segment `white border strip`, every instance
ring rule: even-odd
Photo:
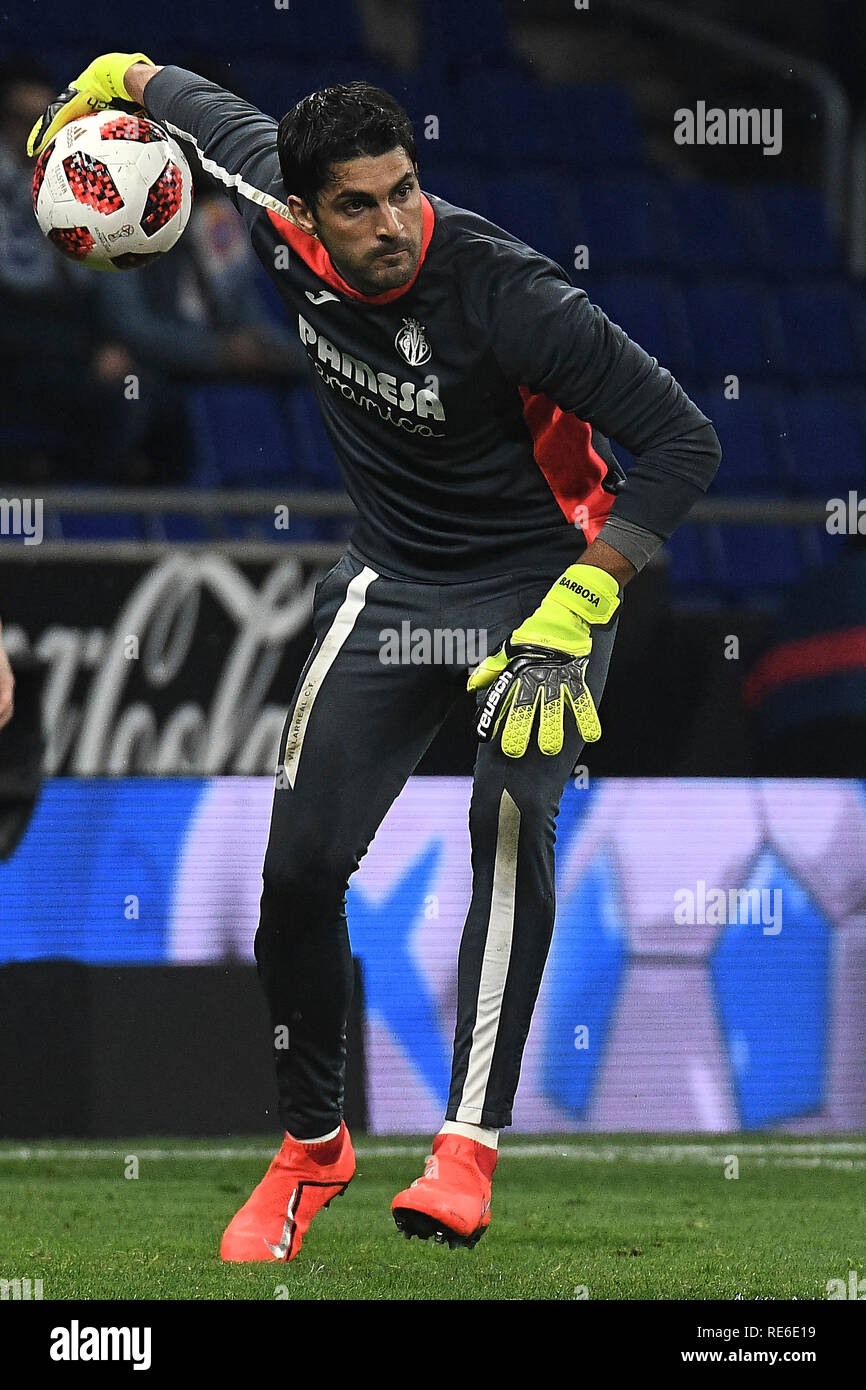
[[[500,1145],[503,1158],[555,1158],[589,1162],[694,1163],[721,1167],[730,1153],[735,1153],[740,1160],[762,1166],[835,1168],[844,1171],[866,1170],[866,1142],[764,1143],[741,1142],[737,1135],[729,1135],[715,1146],[699,1144],[657,1143],[640,1145],[571,1143],[567,1140],[509,1143],[507,1139]],[[133,1154],[141,1161],[228,1161],[254,1159],[265,1161],[273,1157],[275,1144],[167,1148],[139,1147],[134,1138],[122,1145],[112,1140],[103,1146],[28,1146],[0,1147],[0,1162],[79,1161],[122,1160]],[[362,1142],[355,1146],[356,1157],[363,1160],[423,1158],[430,1142],[421,1138],[417,1142],[370,1144]]]

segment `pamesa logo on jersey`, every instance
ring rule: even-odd
[[[395,338],[395,345],[402,356],[410,366],[420,365],[428,361],[431,356],[431,350],[426,338],[424,328],[415,318],[404,318],[400,329]]]

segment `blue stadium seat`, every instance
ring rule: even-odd
[[[511,69],[485,68],[478,72],[460,77],[456,86],[456,104],[453,136],[449,148],[453,159],[468,155],[512,173],[522,164],[532,169],[561,162],[547,91],[523,73]]]
[[[670,261],[670,215],[666,181],[652,174],[621,172],[617,174],[582,174],[577,180],[580,213],[571,210],[576,222],[571,231],[572,242],[588,245],[590,266],[604,275],[613,271],[661,268]]]
[[[365,58],[337,57],[325,64],[320,62],[302,63],[242,54],[233,58],[228,70],[228,85],[253,104],[278,120],[299,101],[311,93],[322,88],[363,79],[391,91],[397,84],[393,71]],[[399,92],[393,89],[393,95],[399,100]]]
[[[702,608],[720,606],[721,600],[718,587],[718,578],[709,531],[713,528],[686,524],[677,529],[672,537],[666,542],[664,553],[669,563],[669,580],[677,602],[684,606],[694,606]]]
[[[551,175],[516,174],[492,180],[487,189],[487,214],[492,222],[518,237],[537,250],[564,264],[569,270],[573,262],[573,247],[579,239],[579,219],[576,212],[574,191],[567,181]]]
[[[667,276],[620,275],[608,278],[598,276],[584,277],[576,272],[575,277],[580,285],[585,288],[592,302],[597,304],[611,320],[619,325],[630,338],[677,376],[690,372],[693,360],[693,351],[684,301],[681,292]]]
[[[139,517],[131,513],[107,513],[61,512],[60,518],[63,540],[74,540],[137,541],[145,538],[144,528]]]
[[[838,241],[830,226],[821,194],[813,188],[782,185],[755,186],[743,196],[760,235],[762,267],[767,274],[782,279],[806,275],[812,277],[842,273],[842,266]]]
[[[261,265],[257,265],[255,272],[255,286],[257,306],[262,310],[268,320],[272,322],[283,331],[296,332],[296,319],[289,317],[289,311],[281,298],[276,284]]]
[[[570,169],[609,171],[619,169],[639,169],[644,162],[642,133],[631,95],[625,87],[602,84],[568,84],[544,90],[544,116],[549,152],[547,162],[561,164]]]
[[[437,163],[426,159],[426,151],[420,151],[426,162],[421,166],[420,177],[421,187],[427,192],[438,195],[447,201],[486,217],[490,216],[488,181],[478,173],[476,166],[466,163]]]
[[[160,513],[157,519],[163,538],[170,541],[189,542],[196,542],[212,539],[213,531],[202,517],[194,514],[176,513]]]
[[[796,583],[803,573],[804,559],[795,527],[727,525],[719,528],[722,554],[722,584],[730,601],[750,607],[764,607],[769,599],[778,598],[780,590]]]
[[[288,61],[332,51],[337,55],[363,47],[363,36],[355,0],[329,0],[326,6],[315,0],[290,0],[285,9],[278,9],[272,0],[246,0],[241,10],[233,0],[210,0],[204,5],[183,5],[174,0],[150,0],[136,36],[153,59],[166,54],[184,65],[187,55],[210,51],[217,62],[225,62],[227,53],[241,51],[282,52]],[[89,53],[111,51],[117,44],[118,14],[113,0],[88,0],[75,24],[75,42],[88,41]],[[45,35],[70,33],[69,8],[62,0],[24,0],[7,10],[21,12],[18,22],[31,50],[35,23]]]
[[[291,476],[296,486],[339,489],[342,484],[333,450],[324,428],[314,392],[308,388],[297,388],[288,393],[286,402],[287,414],[291,430],[293,468]]]
[[[859,298],[862,292],[852,286],[843,284],[810,285],[781,289],[777,295],[778,310],[785,341],[788,368],[793,382],[807,386],[834,381],[861,382],[866,374],[866,342],[862,341]]]
[[[786,393],[782,399],[782,408],[788,464],[790,489],[801,494],[826,498],[843,494],[850,488],[863,490],[866,474],[866,409],[858,392],[841,390],[816,390],[804,395],[794,392]]]
[[[82,71],[93,58],[94,51],[92,39],[89,44],[86,35],[82,38],[77,25],[75,43],[69,45],[40,47],[38,62],[53,76],[56,91],[63,90],[70,80]],[[5,47],[0,43],[0,56],[5,56]]]
[[[779,439],[781,428],[778,391],[754,388],[736,400],[725,399],[721,390],[690,392],[691,398],[712,422],[722,446],[722,461],[711,487],[711,495],[739,495],[784,493],[786,481],[785,462]]]
[[[771,296],[760,286],[737,280],[714,280],[692,285],[684,290],[695,353],[695,371],[708,380],[715,380],[721,388],[725,376],[734,374],[741,378],[778,377],[785,369],[785,357],[777,308]]]
[[[456,66],[467,68],[492,63],[504,65],[512,61],[512,56],[503,0],[476,0],[460,7],[459,16],[454,13],[453,0],[426,0],[420,8],[421,22],[420,51],[424,65],[433,71],[450,69]]]
[[[263,511],[261,515],[223,513],[220,519],[227,539],[274,542],[292,545],[298,542],[331,540],[333,531],[332,519],[290,514],[288,528],[276,531],[271,514]]]
[[[800,527],[800,542],[806,568],[811,569],[822,568],[838,560],[846,549],[848,536],[828,533],[825,523],[812,526]]]
[[[4,7],[2,33],[4,42],[20,52],[33,52],[34,33],[37,26],[46,37],[68,33],[70,29],[68,7],[60,0],[20,0],[17,4]],[[96,40],[109,31],[108,18],[109,0],[95,0],[86,6],[75,26],[75,42],[81,44],[91,40]],[[66,73],[65,78],[68,82],[80,69]]]
[[[290,0],[286,8],[277,10],[272,0],[246,0],[241,11],[235,4],[230,7],[224,28],[231,33],[231,49],[282,57],[289,63],[307,60],[321,64],[325,57],[336,59],[362,57],[367,48],[358,4],[353,0]],[[176,6],[194,21],[194,34],[197,41],[206,41],[212,24],[211,5],[205,5],[196,13],[197,7]]]
[[[395,74],[389,89],[405,108],[413,122],[419,150],[419,161],[422,171],[432,162],[459,162],[471,158],[471,152],[464,143],[460,116],[452,80],[423,64],[412,72]],[[427,117],[436,117],[436,124],[427,128]]]
[[[671,238],[667,252],[680,271],[716,274],[720,272],[743,272],[759,268],[761,251],[748,204],[732,189],[725,185],[676,179],[668,182],[668,194],[671,211]]]
[[[193,388],[188,397],[194,446],[194,459],[191,480],[193,486],[213,487],[232,486],[252,487],[293,482],[295,477],[294,450],[276,392],[264,387],[235,384],[221,384]]]

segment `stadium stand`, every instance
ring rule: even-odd
[[[510,45],[502,0],[482,0],[462,10],[459,28],[451,23],[444,0],[427,0],[422,10],[422,61],[414,71],[397,71],[368,49],[359,9],[351,0],[321,6],[302,0],[302,22],[288,25],[284,52],[272,42],[271,6],[257,0],[246,7],[243,40],[227,59],[210,11],[162,7],[152,36],[157,57],[175,54],[181,63],[211,58],[244,95],[278,118],[299,97],[320,85],[357,76],[383,84],[403,101],[416,123],[424,189],[482,213],[557,260],[605,312],[673,372],[715,423],[725,451],[712,496],[822,498],[862,484],[866,471],[866,294],[845,275],[842,249],[817,190],[783,183],[742,187],[675,177],[653,165],[629,89],[597,82],[545,85]],[[188,480],[195,487],[274,487],[339,489],[337,468],[317,415],[312,391],[290,385],[206,384],[186,388],[193,452]],[[756,595],[759,602],[821,560],[825,547],[819,528],[687,528],[670,546],[673,590],[685,601],[721,602]],[[109,0],[98,0],[78,16],[75,48],[49,50],[44,60],[60,82],[115,30]],[[142,529],[132,515],[106,520],[80,513],[61,518],[63,536],[135,535]],[[182,539],[202,534],[196,518],[166,515],[147,532]],[[29,43],[33,4],[28,0],[6,25],[6,47]],[[38,11],[42,32],[63,32],[61,0],[43,0]],[[282,312],[262,272],[258,279],[266,315],[278,320]],[[27,446],[27,429],[0,425],[0,445]],[[309,536],[334,535],[335,521],[308,519]],[[589,247],[589,267],[575,268],[576,247]],[[724,382],[733,374],[739,395],[727,400]],[[439,120],[432,140],[424,123],[430,114]],[[33,421],[33,438],[43,446],[40,421]]]

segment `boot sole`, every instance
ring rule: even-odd
[[[456,1231],[429,1214],[409,1208],[398,1208],[392,1212],[397,1228],[407,1240],[415,1236],[422,1240],[433,1238],[436,1243],[448,1245],[449,1249],[463,1248],[472,1249],[478,1244],[487,1227],[482,1225],[468,1235]]]

